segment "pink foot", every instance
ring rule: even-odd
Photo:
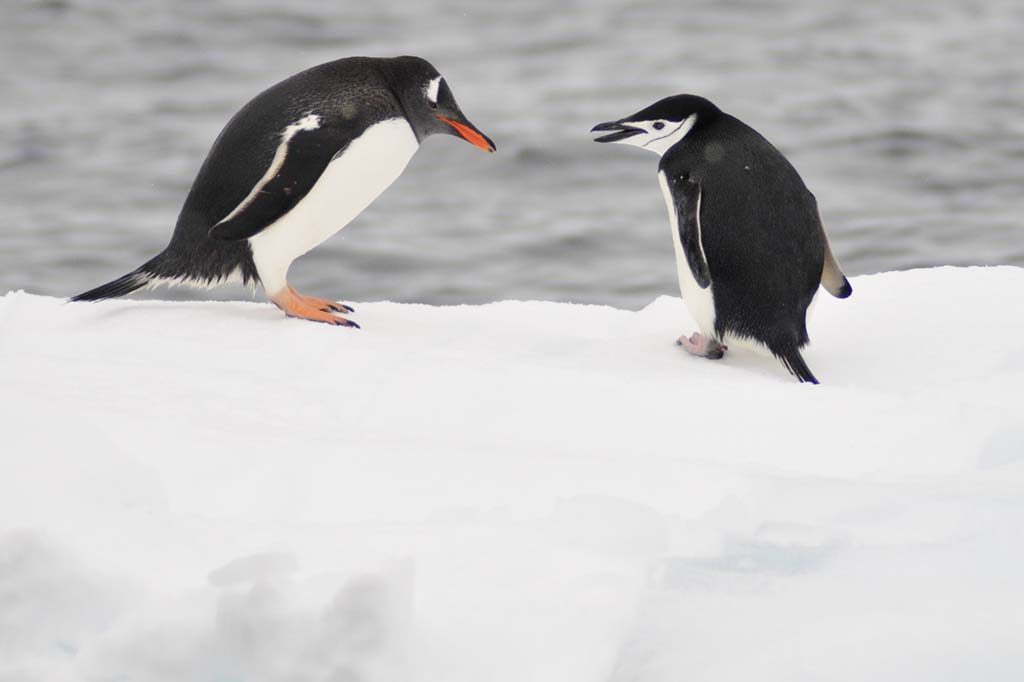
[[[721,344],[717,341],[698,332],[694,332],[690,337],[680,336],[676,343],[681,346],[688,352],[696,356],[712,359],[721,359],[728,347]]]

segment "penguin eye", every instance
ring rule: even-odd
[[[661,121],[657,121],[653,124],[653,128],[656,130],[660,130],[664,128],[665,127],[665,123]]]
[[[438,105],[438,103],[434,101],[428,99],[428,106],[432,109],[437,109]]]

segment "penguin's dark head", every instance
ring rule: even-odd
[[[596,125],[591,132],[608,132],[609,134],[596,138],[595,142],[628,144],[652,151],[662,156],[696,127],[706,125],[721,115],[721,111],[709,101],[699,96],[685,94],[665,98],[625,118]]]
[[[420,141],[433,134],[448,134],[460,137],[488,152],[494,152],[496,148],[493,142],[470,122],[461,111],[446,81],[429,62],[417,57],[401,57],[395,59],[395,70],[394,87],[410,124]]]

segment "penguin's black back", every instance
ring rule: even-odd
[[[720,339],[726,333],[762,341],[775,355],[784,356],[807,344],[806,311],[820,283],[825,250],[816,200],[788,160],[759,133],[732,116],[722,113],[709,123],[696,128],[662,157],[659,169],[669,175],[688,175],[701,185],[701,239],[711,278],[716,317],[715,330]]]
[[[179,215],[172,238],[165,251],[144,266],[148,275],[171,278],[182,277],[211,282],[227,276],[238,267],[246,283],[259,281],[248,241],[222,241],[209,238],[209,230],[244,200],[270,167],[284,130],[312,111],[335,124],[364,128],[383,119],[402,115],[401,105],[391,86],[391,79],[401,60],[354,57],[319,65],[295,75],[267,89],[245,104],[229,121],[216,139],[200,169]]]

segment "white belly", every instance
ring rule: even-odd
[[[249,240],[255,264],[265,290],[272,295],[285,287],[288,268],[294,260],[332,236],[356,217],[399,177],[420,145],[406,119],[397,118],[375,124],[348,145],[344,153],[332,161],[307,195],[289,212]]]
[[[707,289],[702,289],[694,278],[682,246],[675,203],[672,197],[664,172],[659,172],[659,181],[668,211],[676,258],[677,271],[682,297],[691,315],[704,335],[713,337],[715,333],[715,310],[712,290],[713,282]]]

